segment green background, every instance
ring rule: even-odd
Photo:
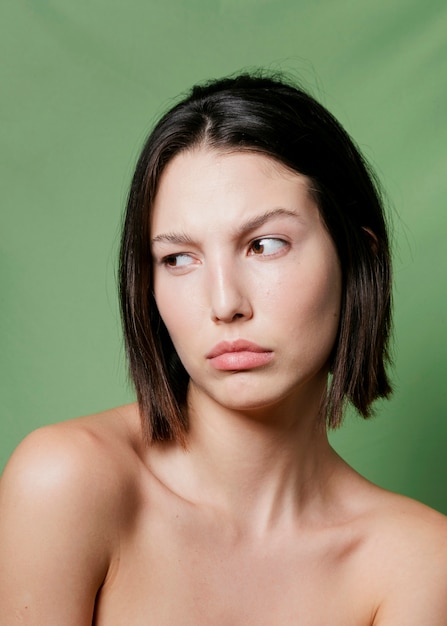
[[[445,264],[447,165],[447,6],[444,1],[275,0],[119,0],[3,0],[0,8],[1,94],[1,259],[0,468],[23,435],[40,425],[104,409],[132,399],[126,380],[115,287],[116,258],[122,209],[137,153],[154,119],[194,82],[257,66],[284,70],[300,80],[339,118],[377,169],[387,191],[392,216],[396,283],[395,394],[391,402],[379,405],[376,419],[366,423],[352,416],[333,438],[336,447],[360,472],[381,485],[419,499],[447,513],[447,435],[445,366],[447,358]]]

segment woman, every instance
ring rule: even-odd
[[[122,315],[131,374],[139,403],[46,428],[29,435],[14,454],[1,481],[0,558],[0,602],[3,624],[123,626],[223,625],[438,626],[447,624],[447,525],[444,517],[418,503],[384,491],[366,481],[336,455],[327,441],[327,428],[339,426],[346,400],[367,418],[375,398],[389,396],[391,389],[385,368],[390,322],[390,261],[386,228],[378,190],[359,152],[337,121],[305,92],[278,79],[243,75],[198,87],[159,121],[142,152],[131,187],[122,240],[120,280]]]

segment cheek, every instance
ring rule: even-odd
[[[321,278],[319,290],[315,294],[314,302],[316,311],[320,311],[323,315],[327,313],[329,315],[337,318],[339,317],[341,298],[341,275],[338,267],[330,271],[326,271]]]
[[[286,281],[282,281],[275,287],[275,295],[270,291],[269,297],[271,310],[276,309],[275,315],[277,327],[286,329],[291,343],[298,342],[304,349],[310,353],[315,350],[323,356],[332,349],[337,337],[339,325],[341,298],[341,274],[337,264],[335,268],[322,268],[322,272],[310,273],[311,279],[303,275],[297,277],[286,285]]]
[[[259,289],[258,294],[262,298],[263,308],[275,311],[280,317],[297,316],[298,320],[302,316],[311,318],[315,317],[319,318],[329,316],[338,318],[340,309],[341,295],[341,275],[338,267],[329,269],[321,268],[321,272],[298,272],[293,268],[280,278],[275,280],[270,286]]]
[[[314,315],[316,320],[319,320],[321,323],[326,322],[329,331],[332,326],[335,332],[338,328],[338,324],[340,315],[341,295],[341,276],[337,267],[337,271],[331,271],[324,274],[321,280],[319,289],[314,293],[314,297],[310,299],[310,313]]]
[[[158,285],[154,280],[154,298],[160,315],[176,348],[179,340],[187,341],[189,337],[193,337],[195,332],[193,327],[197,317],[193,310],[195,299],[189,294],[186,298],[180,289],[165,285]]]

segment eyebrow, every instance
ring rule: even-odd
[[[299,214],[281,207],[278,207],[248,220],[237,227],[236,234],[238,236],[259,228],[272,219],[276,217],[284,216],[301,219]],[[164,243],[184,244],[188,245],[193,243],[192,238],[187,234],[180,232],[167,232],[169,233],[160,234],[152,238],[152,245],[159,242]]]
[[[191,237],[184,233],[179,233],[171,232],[169,233],[161,234],[154,237],[151,242],[153,244],[158,242],[165,243],[186,244],[190,244],[194,242]]]
[[[239,226],[236,231],[238,235],[244,234],[260,227],[272,219],[276,217],[285,216],[301,219],[299,214],[281,207],[278,207],[246,221]]]

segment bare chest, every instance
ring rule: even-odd
[[[155,517],[123,538],[119,557],[98,597],[94,626],[122,626],[123,622],[131,626],[228,626],[372,626],[373,606],[368,592],[367,567],[362,569],[357,540],[335,533],[312,537],[271,536],[264,541],[249,541],[220,525],[206,520],[185,518],[175,513],[171,518]]]

